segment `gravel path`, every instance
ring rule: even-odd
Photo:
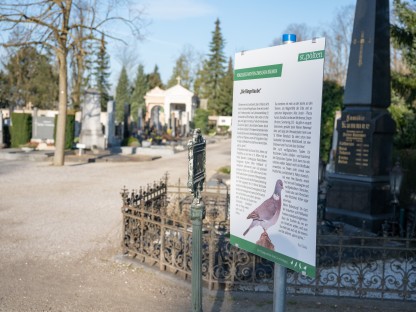
[[[160,179],[167,170],[171,181],[187,180],[187,152],[147,162],[114,162],[80,163],[68,162],[62,167],[53,167],[47,162],[0,160],[0,311],[190,311],[191,291],[189,282],[178,280],[167,273],[162,273],[141,264],[129,261],[120,256],[120,247],[122,223],[120,191],[122,187],[135,188]],[[373,302],[330,298],[288,297],[287,311],[397,311],[410,311],[410,304],[395,303],[377,307],[378,302]],[[272,294],[215,293],[204,290],[204,311],[272,311]],[[220,166],[230,165],[230,139],[207,145],[207,176],[211,177]]]

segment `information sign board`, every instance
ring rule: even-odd
[[[284,266],[312,277],[315,276],[317,199],[321,110],[325,38],[242,52],[235,55],[231,182],[231,243],[241,248]]]

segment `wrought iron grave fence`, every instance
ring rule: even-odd
[[[317,274],[315,280],[292,271],[287,271],[287,293],[367,298],[390,299],[408,301],[416,301],[416,239],[407,238],[352,235],[341,227],[336,231],[317,234]],[[130,256],[186,279],[190,278],[192,253],[191,244],[192,231],[188,213],[191,200],[186,185],[177,184],[168,187],[166,177],[159,182],[137,190],[128,191],[125,187],[121,193],[123,204],[122,208],[124,228],[122,242],[123,251]],[[273,263],[231,245],[229,239],[229,226],[227,218],[228,202],[228,189],[221,185],[215,187],[205,186],[203,196],[207,206],[207,217],[203,227],[202,260],[202,269],[203,281],[209,289],[216,289],[258,291],[273,291]]]

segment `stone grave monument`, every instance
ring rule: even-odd
[[[339,220],[377,233],[381,229],[381,225],[391,214],[389,203],[389,172],[391,168],[393,135],[395,131],[395,125],[387,109],[390,104],[390,47],[389,0],[357,0],[348,68],[344,99],[344,109],[337,124],[338,138],[335,163],[335,172],[328,174],[328,181],[331,186],[328,191],[326,215],[329,220]]]
[[[56,116],[41,115],[40,116],[39,111],[36,107],[33,111],[32,128],[32,139],[40,140],[42,141],[53,140],[54,138],[54,131],[55,123],[54,125],[55,117]]]
[[[105,149],[105,140],[100,119],[101,108],[100,103],[100,96],[98,91],[93,89],[85,90],[84,101],[82,108],[81,130],[80,137],[80,143],[84,145],[86,149],[96,148],[101,149]]]
[[[107,104],[107,124],[105,128],[105,134],[107,138],[107,143],[109,147],[112,147],[117,145],[120,143],[116,140],[115,133],[115,102],[113,101],[108,101]]]

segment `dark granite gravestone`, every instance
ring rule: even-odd
[[[125,103],[124,106],[124,119],[123,117],[124,123],[123,138],[125,139],[129,137],[130,135],[130,121],[131,105],[127,103]]]
[[[329,175],[328,181],[332,187],[328,190],[326,217],[332,220],[340,220],[376,232],[381,229],[381,225],[391,214],[389,203],[389,191],[388,184],[391,165],[393,135],[395,131],[395,125],[386,108],[390,105],[390,43],[389,0],[357,0],[344,99],[344,109],[337,125],[338,137],[335,165],[335,172]]]

